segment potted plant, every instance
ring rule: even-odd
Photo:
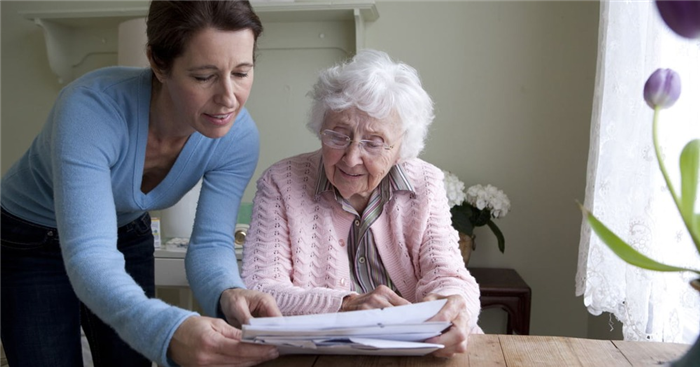
[[[464,258],[465,264],[469,261],[471,251],[475,249],[475,236],[474,231],[475,227],[488,226],[497,238],[499,250],[504,254],[505,248],[505,240],[503,234],[493,220],[504,217],[510,211],[510,201],[507,195],[501,190],[494,186],[489,184],[485,186],[478,184],[472,186],[465,190],[465,185],[455,174],[443,170],[445,187],[449,203],[453,227],[460,233],[460,249]]]

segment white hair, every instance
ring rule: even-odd
[[[394,61],[384,52],[373,50],[363,50],[348,61],[329,68],[321,72],[317,82],[309,94],[313,100],[310,119],[306,126],[319,137],[326,113],[330,110],[339,111],[356,108],[373,118],[381,120],[396,114],[399,118],[403,139],[400,155],[401,161],[417,157],[423,149],[429,126],[434,118],[433,103],[430,97],[422,87],[417,71],[409,65]]]

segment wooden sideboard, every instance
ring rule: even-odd
[[[531,288],[514,269],[496,268],[471,268],[470,266],[469,270],[476,280],[480,287],[481,294],[480,299],[482,309],[487,308],[500,308],[506,311],[508,316],[507,323],[507,333],[510,334],[516,333],[520,335],[529,335],[530,327]]]

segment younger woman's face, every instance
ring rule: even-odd
[[[253,32],[249,29],[234,31],[224,31],[211,28],[207,28],[195,34],[186,46],[183,54],[175,59],[168,75],[155,72],[162,85],[161,91],[169,99],[170,119],[182,129],[192,129],[209,138],[219,138],[227,134],[248,98],[252,87],[254,76],[253,50],[255,42]]]

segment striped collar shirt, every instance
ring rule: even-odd
[[[353,290],[362,293],[370,292],[378,286],[383,284],[398,293],[397,289],[392,282],[383,264],[375,245],[374,237],[369,227],[378,219],[382,212],[384,205],[391,200],[394,193],[398,191],[407,191],[416,194],[405,173],[399,165],[394,165],[371,194],[367,206],[362,213],[358,213],[347,200],[342,197],[334,186],[328,180],[321,160],[319,170],[319,177],[316,187],[316,197],[327,191],[332,191],[335,199],[345,211],[355,216],[355,219],[348,234],[347,247],[351,276],[353,280]]]

